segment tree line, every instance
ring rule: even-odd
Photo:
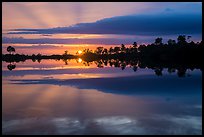
[[[154,43],[146,45],[143,44],[139,45],[135,42],[130,46],[128,47],[123,44],[119,46],[112,47],[108,48],[101,47],[97,47],[94,51],[87,48],[83,50],[82,54],[74,55],[68,54],[67,50],[61,55],[43,55],[39,54],[35,55],[14,54],[16,50],[10,46],[6,49],[10,54],[2,54],[2,60],[8,62],[15,62],[24,61],[30,58],[33,62],[37,61],[39,62],[43,59],[53,59],[58,60],[62,59],[65,62],[67,62],[67,59],[75,59],[79,57],[83,59],[86,62],[98,61],[103,60],[111,60],[111,59],[115,60],[126,61],[130,60],[134,61],[138,61],[142,64],[146,64],[154,66],[154,64],[159,64],[163,65],[170,64],[170,65],[175,64],[182,66],[193,66],[202,69],[202,65],[203,51],[203,41],[196,43],[190,40],[192,36],[178,35],[177,40],[168,39],[167,43],[163,43],[163,38],[159,37],[155,39]]]

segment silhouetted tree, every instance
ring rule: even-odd
[[[122,63],[121,64],[121,68],[123,71],[126,67],[126,63],[124,62]]]
[[[125,53],[126,52],[126,48],[124,44],[121,44],[121,52]]]
[[[145,51],[143,50],[147,47],[144,45],[145,44],[141,45],[138,47],[138,51],[140,52]]]
[[[137,48],[137,42],[134,42],[133,44],[133,48]]]
[[[185,77],[186,75],[186,69],[182,68],[179,68],[177,71],[178,78],[179,77]]]
[[[84,48],[83,53],[88,53],[92,52],[92,49],[91,51],[88,47],[87,49],[85,49]]]
[[[137,43],[135,42],[134,41],[133,46],[134,47],[130,48],[130,52],[133,53],[137,53]]]
[[[37,55],[37,59],[38,63],[40,63],[42,59],[41,57],[43,56],[39,53]]]
[[[177,39],[179,45],[185,45],[187,43],[186,40],[186,36],[184,35],[179,35]]]
[[[121,51],[120,47],[114,47],[114,52],[117,54]]]
[[[8,45],[7,50],[10,54],[13,52],[15,52],[15,48],[11,46],[9,46]]]
[[[103,67],[103,63],[100,59],[99,61],[95,61],[95,65],[96,64],[98,68],[103,68],[104,66]]]
[[[114,51],[112,47],[110,47],[109,52],[109,54],[112,54]]]
[[[10,64],[8,65],[7,66],[7,67],[10,71],[16,68],[16,65],[14,64]]]
[[[137,70],[137,66],[140,68],[150,68],[154,70],[156,75],[161,76],[163,68],[168,68],[169,73],[176,72],[174,71],[178,69],[177,74],[180,78],[181,77],[185,76],[185,71],[188,69],[192,70],[196,68],[197,69],[203,70],[202,63],[200,60],[203,56],[204,47],[203,45],[203,41],[199,42],[193,42],[187,43],[186,40],[185,35],[181,35],[177,37],[178,42],[177,44],[175,40],[169,39],[166,45],[162,43],[162,38],[157,38],[154,43],[146,45],[140,45],[137,49],[137,43],[134,41],[133,46],[127,47],[123,44],[119,47],[111,47],[108,49],[101,47],[96,48],[96,53],[93,53],[92,50],[86,49],[82,50],[84,54],[79,57],[83,59],[83,64],[87,65],[92,62],[96,61],[98,67],[107,66],[108,63],[110,66],[121,67],[122,70],[124,70],[126,66],[131,66],[135,72]],[[15,52],[15,49],[10,46],[6,49],[10,54],[2,55],[2,60],[8,62],[15,62],[24,61],[27,59],[32,59],[33,63],[37,60],[39,62],[43,59],[55,59],[60,60],[60,59],[64,60],[64,61],[67,66],[67,59],[74,58],[75,60],[77,56],[68,55],[68,51],[61,55],[53,55],[49,56],[38,54],[37,55],[33,54],[32,56],[28,55],[22,55],[16,54],[11,56],[11,52]],[[12,69],[11,64],[7,69]],[[181,46],[169,46],[171,45],[183,45]],[[189,35],[186,39],[190,39]]]
[[[176,45],[176,41],[171,39],[169,39],[167,43],[169,44],[167,45],[173,46],[171,45]]]
[[[100,55],[101,53],[102,55],[103,47],[97,47],[95,51],[95,53]]]
[[[67,56],[68,55],[68,51],[67,50],[63,52],[65,53],[62,55]]]
[[[68,59],[64,58],[61,60],[66,64],[64,65],[68,65]]]
[[[192,46],[196,45],[195,44],[192,40],[189,44]]]
[[[102,52],[102,54],[108,54],[108,51],[105,47]]]
[[[135,65],[133,67],[133,71],[136,72],[138,67]]]
[[[162,45],[162,38],[156,38],[155,40],[155,44],[158,45]]]
[[[158,76],[162,76],[162,70],[164,69],[160,68],[156,68],[155,70],[155,74]]]
[[[168,68],[168,71],[171,75],[171,73],[175,72],[175,69],[173,68]]]

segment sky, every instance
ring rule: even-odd
[[[62,53],[66,47],[72,53],[76,53],[76,50],[83,48],[94,48],[102,45],[107,47],[114,46],[118,46],[122,44],[130,45],[135,41],[141,44],[153,43],[155,38],[162,37],[164,42],[171,38],[172,39],[176,39],[178,35],[191,35],[193,41],[201,41],[202,37],[202,2],[3,2],[2,7],[2,35],[3,53],[6,52],[5,49],[8,45],[14,46],[19,53],[26,53],[28,54],[38,52],[45,54],[49,51],[53,51],[56,53]]]

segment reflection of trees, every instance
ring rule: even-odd
[[[83,62],[84,66],[91,66],[89,65],[93,63],[91,62]]]
[[[7,65],[8,70],[10,70],[10,71],[16,68],[16,65],[11,63],[11,61],[9,65]]]
[[[96,64],[97,67],[101,68],[105,66],[117,67],[123,70],[127,67],[132,67],[133,71],[137,71],[137,68],[148,68],[153,70],[157,76],[162,76],[163,68],[167,68],[170,74],[176,72],[179,77],[185,77],[186,69],[194,70],[195,68],[203,71],[203,63],[200,61],[203,56],[203,41],[197,42],[190,41],[191,36],[186,37],[185,35],[180,35],[176,40],[169,39],[166,44],[162,42],[162,38],[156,38],[154,43],[145,45],[144,44],[138,45],[136,41],[129,47],[122,44],[119,46],[111,47],[107,49],[103,47],[97,47],[94,51],[87,49],[83,49],[83,54],[79,56],[75,56],[67,53],[68,51],[61,55],[53,55],[49,56],[40,54],[36,55],[33,54],[32,56],[15,54],[8,54],[1,56],[4,58],[1,60],[8,62],[15,62],[24,61],[30,58],[34,63],[36,60],[40,63],[42,59],[51,59],[60,60],[62,59],[66,66],[68,63],[68,59],[76,59],[80,56],[81,60],[77,60],[77,63],[81,63],[85,65],[85,66],[89,66],[92,62]],[[11,46],[6,49],[10,53],[16,51]],[[9,68],[13,68],[10,65]]]
[[[163,72],[162,74],[164,68],[167,68],[167,72],[170,74],[177,72],[177,76],[180,77],[185,77],[187,69],[193,70],[195,67],[195,66],[193,67],[192,65],[188,67],[188,65],[184,65],[183,63],[182,67],[180,64],[172,64],[174,65],[167,63],[160,63],[152,61],[154,60],[149,61],[145,61],[145,60],[140,61],[139,59],[132,60],[128,60],[112,59],[103,60],[105,59],[101,60],[99,60],[93,61],[95,65],[99,68],[104,68],[102,67],[110,65],[108,66],[112,67],[121,68],[121,70],[125,70],[126,67],[131,67],[133,71],[135,71],[136,72],[138,68],[142,68],[142,69],[146,68],[154,70],[155,74],[155,75],[159,76],[163,76]],[[89,61],[88,63],[90,63]]]
[[[169,74],[176,73],[178,77],[184,77],[186,76],[186,72],[188,69],[192,71],[196,68],[196,69],[200,67],[197,66],[197,64],[185,64],[175,63],[163,62],[152,60],[148,60],[136,58],[134,59],[126,58],[128,59],[100,59],[93,61],[85,61],[81,59],[76,59],[76,63],[80,63],[85,66],[89,66],[94,63],[98,68],[103,68],[104,66],[108,66],[112,67],[121,68],[121,70],[125,70],[127,66],[128,67],[132,68],[133,71],[136,72],[138,68],[144,69],[145,68],[152,69],[155,73],[155,75],[160,76],[164,75],[163,74],[162,72],[164,68],[167,68],[167,71]],[[16,65],[10,62],[11,63],[7,66],[8,70],[12,70],[15,69]],[[72,59],[62,59],[62,61],[66,64],[64,65],[68,65],[68,62]],[[36,60],[33,59],[34,63]],[[199,69],[202,71],[202,68]],[[39,61],[38,59],[37,61]]]
[[[42,59],[37,59],[38,63],[40,63]]]
[[[98,60],[100,61],[95,61],[95,65],[96,64],[98,68],[103,68],[104,66],[102,60]]]
[[[126,62],[122,62],[121,64],[121,68],[123,71],[126,67]]]
[[[38,55],[37,53],[37,59],[38,63],[40,63],[42,59],[41,56],[43,56],[39,53]]]
[[[66,64],[64,65],[68,65],[68,59],[63,58],[62,61]]]
[[[170,74],[175,72],[175,68],[170,68],[169,66],[168,71],[169,75]]]
[[[133,71],[136,72],[138,68],[135,64],[133,67]]]
[[[162,72],[163,68],[156,68],[155,70],[155,74],[158,76],[162,76],[163,75]]]
[[[177,72],[178,77],[185,77],[186,75],[186,69],[184,68],[179,68],[178,67]]]

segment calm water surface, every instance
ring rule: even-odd
[[[8,63],[2,62],[3,84],[2,97],[2,129],[3,134],[202,134],[202,73],[199,69],[187,70],[185,77],[178,77],[176,73],[169,73],[164,68],[162,76],[157,76],[153,70],[149,69],[139,69],[135,72],[132,68],[128,67],[124,69],[111,67],[97,68],[94,63],[89,66],[84,65],[80,60],[70,60],[66,66],[63,61],[43,60],[39,63],[28,60],[24,62],[17,63],[15,69],[10,72],[7,68]]]

